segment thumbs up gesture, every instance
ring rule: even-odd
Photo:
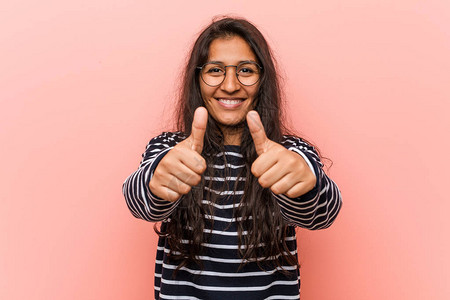
[[[268,139],[259,115],[256,111],[250,111],[247,115],[247,121],[249,129],[253,139],[258,157],[252,164],[251,171],[262,187],[271,189],[274,194],[283,194],[291,198],[295,198],[304,194],[313,189],[316,183],[316,178],[304,159],[298,154],[285,148],[281,145]]]
[[[200,107],[195,110],[192,126],[191,135],[183,141],[179,143],[166,154],[161,160],[155,170],[149,185],[151,192],[158,197],[172,202],[177,200],[183,195],[188,193],[192,187],[201,182],[201,176],[206,169],[206,163],[201,154],[203,147],[203,141],[208,119],[208,112],[204,107]]]

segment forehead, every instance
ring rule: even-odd
[[[252,50],[247,42],[242,38],[238,36],[231,36],[233,37],[220,38],[213,40],[210,45],[208,61],[216,61],[221,62],[225,64],[237,64],[240,62],[248,60],[256,61],[256,56]]]

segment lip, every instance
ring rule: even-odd
[[[243,104],[241,103],[244,103],[246,99],[245,98],[227,97],[217,97],[213,99],[215,99],[221,107],[228,109],[233,109],[237,108]],[[230,101],[233,103],[226,103],[219,100],[223,100]]]

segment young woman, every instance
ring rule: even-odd
[[[314,230],[326,228],[332,224],[341,207],[340,193],[334,182],[324,173],[319,156],[313,147],[301,138],[289,134],[282,122],[280,89],[276,71],[269,46],[257,28],[246,20],[233,18],[223,18],[212,23],[200,34],[193,47],[184,74],[184,82],[178,106],[178,131],[164,133],[152,139],[148,145],[139,168],[125,180],[123,191],[129,208],[134,216],[152,222],[161,222],[160,229],[154,228],[159,235],[155,271],[155,299],[299,299],[300,281],[295,226]]]

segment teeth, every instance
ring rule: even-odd
[[[232,104],[237,104],[241,102],[241,100],[235,100],[223,99],[219,99],[219,101],[225,104],[234,105]]]

